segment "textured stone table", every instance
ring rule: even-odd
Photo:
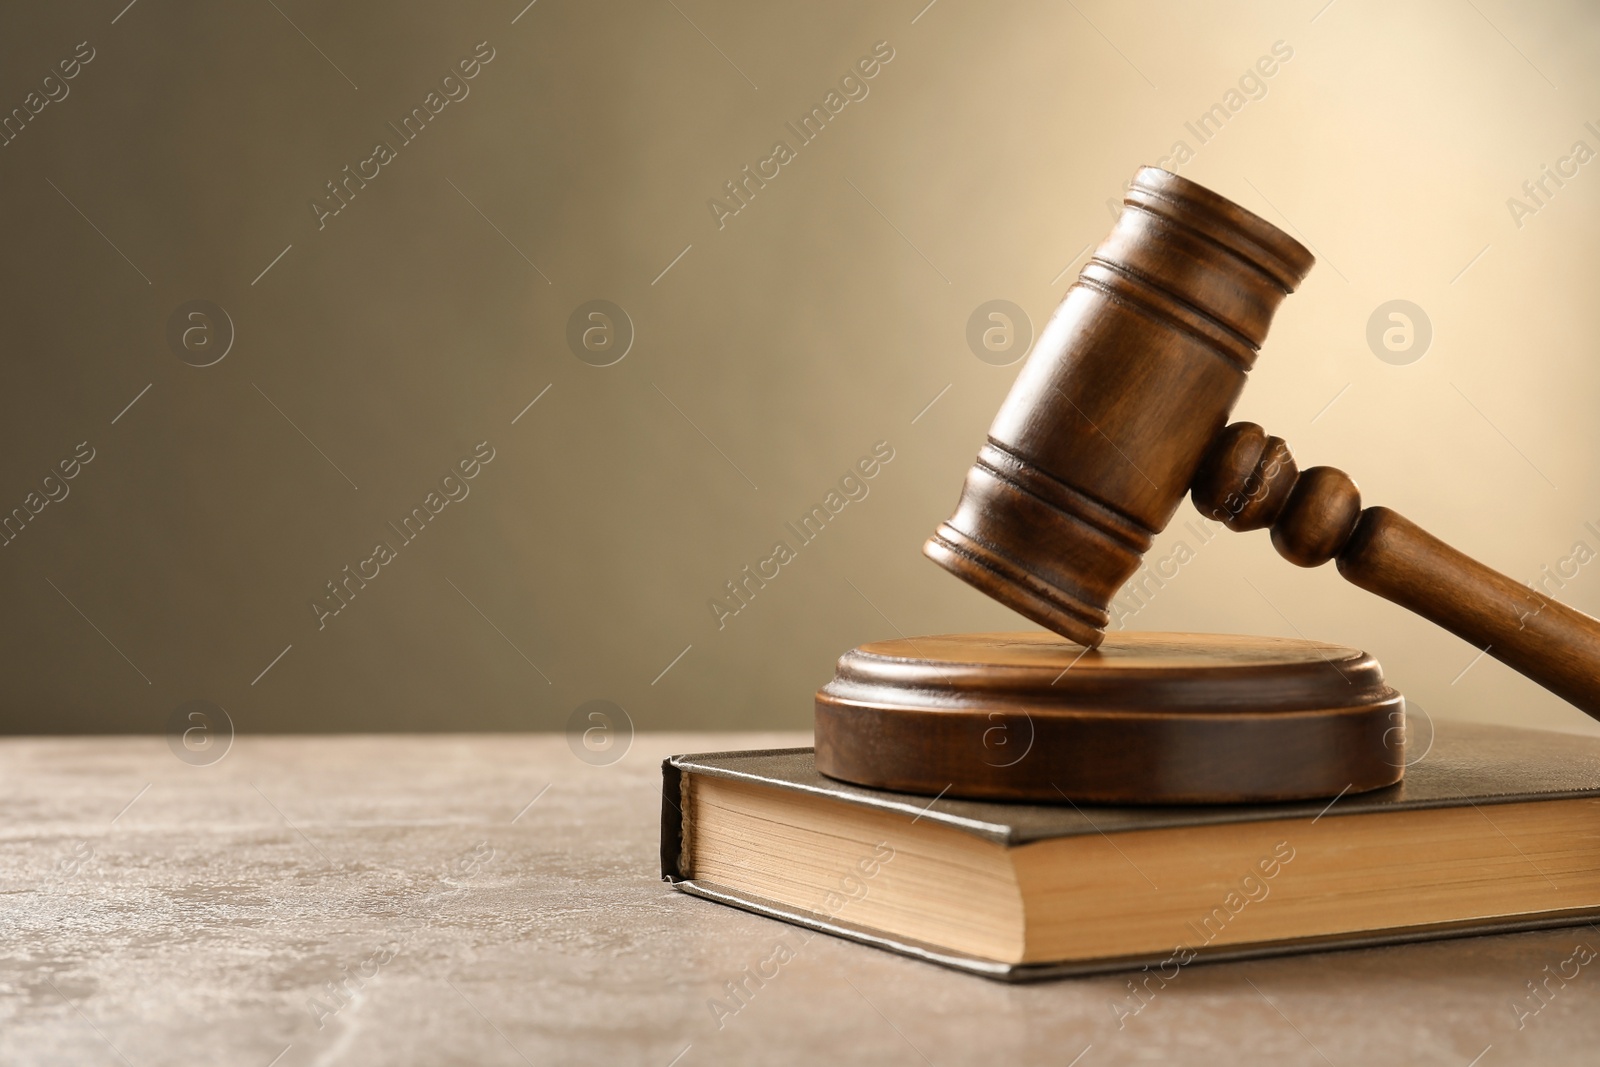
[[[576,759],[562,736],[243,738],[213,767],[185,766],[160,738],[0,741],[0,795],[6,817],[0,854],[0,1063],[237,1065],[598,1063],[688,1067],[710,1063],[1010,1064],[1213,1063],[1246,1064],[1593,1064],[1600,1056],[1600,965],[1586,967],[1518,1030],[1513,1001],[1529,1005],[1527,984],[1600,935],[1590,927],[1188,969],[1119,1031],[1110,1004],[1128,995],[1116,976],[1010,987],[803,932],[671,891],[657,876],[658,759],[672,752],[807,743],[802,735],[642,735],[616,765],[595,768]],[[719,1028],[708,1002],[785,937],[798,955]]]

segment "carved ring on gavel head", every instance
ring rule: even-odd
[[[1385,507],[1362,508],[1359,490],[1346,473],[1328,466],[1299,471],[1286,444],[1252,423],[1226,425],[1278,305],[1302,281],[1314,262],[1307,250],[1275,226],[1199,185],[1159,169],[1144,168],[1137,174],[1112,233],[1091,258],[1043,332],[1007,397],[967,478],[955,512],[924,545],[925,554],[953,573],[1036,622],[1081,645],[1099,646],[1109,622],[1108,605],[1191,489],[1198,509],[1235,530],[1269,529],[1277,552],[1302,567],[1334,560],[1346,579],[1436,622],[1600,719],[1600,623],[1472,560]]]

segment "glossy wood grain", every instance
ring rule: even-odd
[[[1064,637],[1091,647],[1104,640],[1110,603],[1190,489],[1200,510],[1236,530],[1267,529],[1279,554],[1306,568],[1334,560],[1349,580],[1433,620],[1600,719],[1600,622],[1494,572],[1385,508],[1365,509],[1353,478],[1332,466],[1300,471],[1286,442],[1250,422],[1225,426],[1279,303],[1308,273],[1313,259],[1306,249],[1268,222],[1191,182],[1152,167],[1138,172],[1114,230],[1089,261],[1043,333],[998,414],[964,485],[956,510],[923,547],[929,557],[982,591]]]
[[[926,637],[865,644],[840,658],[835,677],[816,697],[815,733],[817,769],[845,781],[907,792],[1015,800],[1140,804],[1278,801],[1369,790],[1399,782],[1404,766],[1402,697],[1385,683],[1377,660],[1353,648],[1293,639],[1194,634],[1118,633],[1091,650],[1049,633],[992,633]]]
[[[1313,567],[1336,559],[1339,572],[1353,583],[1422,615],[1529,677],[1592,716],[1600,719],[1600,621],[1548,598],[1535,589],[1512,580],[1455,549],[1386,506],[1362,509],[1359,490],[1347,473],[1327,466],[1300,472],[1284,443],[1250,422],[1227,426],[1201,465],[1192,494],[1197,508],[1236,530],[1269,528],[1277,552],[1299,566]]]
[[[1311,268],[1311,253],[1270,224],[1194,183],[1151,167],[1138,173],[1114,231],[1094,254],[1044,330],[988,434],[952,518],[941,524],[924,549],[933,560],[1035,621],[1082,644],[1095,645],[1104,635],[1109,602],[1173,515],[1240,394],[1277,306]]]

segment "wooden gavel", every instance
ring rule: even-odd
[[[1110,602],[1189,491],[1198,509],[1234,530],[1269,528],[1279,554],[1305,568],[1336,559],[1339,571],[1352,582],[1433,621],[1600,719],[1600,622],[1474,561],[1387,507],[1362,508],[1359,490],[1347,473],[1328,466],[1299,471],[1285,442],[1250,423],[1226,424],[1280,301],[1301,282],[1315,261],[1306,248],[1272,225],[1202,186],[1148,166],[1137,175],[1116,226],[1079,275],[1044,331],[1007,397],[967,478],[955,512],[924,545],[924,554],[997,600],[1072,641],[1095,647],[1104,638]]]

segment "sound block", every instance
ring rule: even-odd
[[[1112,634],[1093,650],[1048,633],[983,633],[922,637],[865,644],[841,656],[834,679],[815,695],[815,737],[817,770],[846,782],[909,793],[1044,803],[1213,804],[1288,801],[1372,790],[1398,783],[1404,771],[1404,697],[1384,683],[1380,663],[1360,649],[1304,640],[1232,635],[1127,632]]]

